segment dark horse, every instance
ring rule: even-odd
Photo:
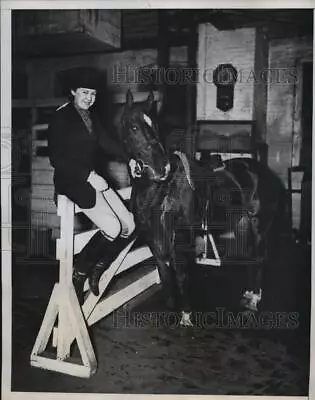
[[[204,166],[192,161],[182,152],[175,152],[168,155],[161,144],[158,127],[149,115],[154,99],[151,93],[144,104],[134,104],[132,93],[128,91],[124,108],[121,118],[121,139],[129,156],[137,161],[138,175],[133,179],[131,204],[138,223],[145,232],[147,242],[157,262],[162,285],[166,291],[166,298],[170,307],[175,307],[182,312],[181,325],[191,325],[190,317],[191,307],[189,292],[189,267],[195,263],[198,256],[198,240],[203,236],[205,227],[202,222],[207,221],[207,230],[215,229],[217,218],[223,210],[230,209],[230,213],[222,213],[229,216],[221,233],[233,233],[242,245],[241,257],[247,256],[250,248],[250,257],[264,258],[265,239],[279,210],[282,187],[273,173],[265,166],[252,159],[240,159],[232,160],[220,166],[211,165]],[[244,299],[255,308],[261,296],[261,275],[258,267],[250,290],[246,291]],[[224,193],[228,194],[229,208]]]

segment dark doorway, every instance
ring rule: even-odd
[[[313,62],[307,62],[303,64],[303,82],[302,105],[302,142],[300,162],[300,166],[303,167],[304,173],[301,188],[301,208],[300,231],[300,237],[301,243],[307,244],[311,244],[311,222],[312,194],[311,196],[312,188],[312,127],[313,105]]]
[[[312,160],[312,130],[313,96],[313,62],[307,62],[303,64],[303,83],[302,106],[302,144],[300,162],[300,166],[310,167]]]

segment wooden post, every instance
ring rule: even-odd
[[[156,268],[117,292],[100,301],[103,294],[113,277],[141,262],[152,257],[152,253],[146,246],[130,251],[136,239],[132,240],[100,278],[100,292],[99,297],[89,293],[81,310],[72,282],[73,255],[79,252],[91,238],[95,230],[74,235],[74,214],[81,211],[67,197],[58,195],[58,214],[60,218],[60,237],[57,241],[57,257],[60,263],[60,271],[59,282],[55,284],[46,312],[31,354],[30,361],[32,366],[59,372],[84,378],[88,378],[96,372],[97,363],[87,327],[93,324],[152,286],[161,282]],[[81,365],[70,358],[71,345],[76,339],[82,361]],[[45,353],[49,340],[52,335],[52,345],[57,348],[56,359]],[[130,198],[130,191],[125,188],[118,192],[124,198]],[[58,318],[58,326],[54,325]]]
[[[166,95],[167,97],[167,82],[165,82],[165,78],[167,71],[169,67],[169,60],[170,56],[168,24],[167,10],[158,10],[158,32],[157,55],[158,72],[159,92],[159,96],[160,102],[158,105],[158,112],[162,111],[162,119],[164,118]],[[164,146],[166,142],[166,132],[161,132],[163,135],[162,140]]]
[[[195,74],[197,74],[196,65],[197,67],[197,51],[198,41],[197,26],[195,21],[193,17],[191,19],[190,27],[189,25],[190,32],[188,44],[188,68],[191,69],[191,80],[187,82],[186,97],[186,105],[187,109],[186,118],[186,132],[185,151],[191,158],[195,158],[195,145],[196,137],[195,139],[196,131],[195,127],[196,117],[196,78]]]
[[[81,377],[89,377],[96,372],[97,363],[85,321],[76,295],[72,283],[73,256],[74,244],[74,204],[64,196],[58,195],[58,214],[60,217],[60,237],[57,241],[57,259],[59,259],[60,267],[59,283],[56,283],[49,302],[41,327],[31,354],[31,365],[45,369],[49,369],[68,374]],[[73,336],[77,341],[83,365],[66,362],[70,355],[70,349]],[[57,348],[56,360],[41,354],[46,350],[51,333],[53,336],[53,343]],[[58,330],[54,326],[58,316]]]

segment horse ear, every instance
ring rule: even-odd
[[[131,108],[133,104],[133,99],[134,101],[132,93],[130,89],[129,88],[126,94],[126,105],[130,108]]]
[[[150,111],[154,102],[154,95],[153,91],[150,91],[150,92],[147,98],[146,103],[146,107],[147,111]]]

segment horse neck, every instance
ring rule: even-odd
[[[176,155],[171,155],[170,159],[171,165],[171,169],[169,177],[164,181],[159,182],[155,182],[147,180],[134,181],[134,189],[137,197],[142,199],[144,203],[150,206],[154,206],[158,204],[162,197],[176,193],[180,192],[189,186],[189,182],[187,178],[185,169],[180,159]]]
[[[160,191],[159,183],[154,182],[150,181],[145,181],[139,180],[139,181],[133,181],[134,204],[138,213],[144,212],[146,214],[150,213],[151,209],[155,206],[157,202],[159,197]]]

